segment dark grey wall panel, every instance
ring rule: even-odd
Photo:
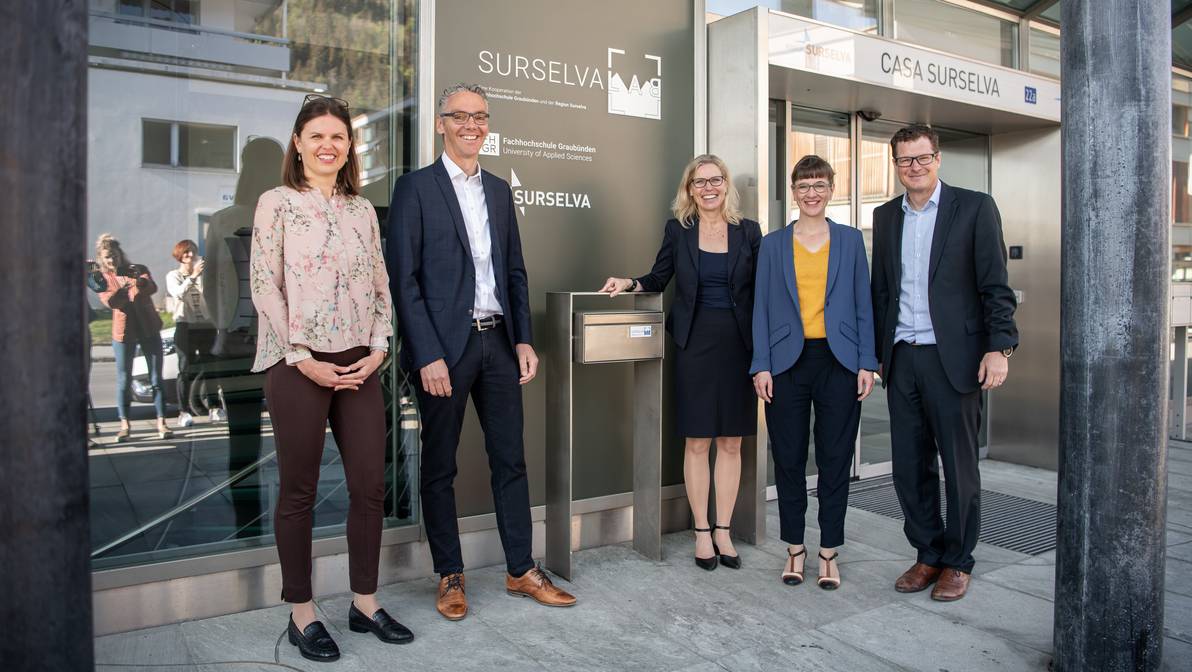
[[[435,89],[460,81],[478,83],[490,90],[490,146],[499,147],[500,155],[482,155],[480,165],[514,184],[515,197],[525,210],[518,215],[529,275],[536,341],[540,350],[545,344],[545,294],[549,291],[592,291],[609,275],[627,276],[645,273],[654,259],[681,171],[693,153],[694,31],[696,18],[692,3],[679,0],[589,2],[585,0],[513,0],[497,3],[439,0],[435,9]],[[575,497],[579,499],[631,491],[631,368],[615,366],[577,367],[575,418]],[[483,438],[475,414],[470,408],[461,441],[457,485],[460,516],[492,511]],[[525,389],[526,447],[533,504],[544,503],[545,384],[542,373]],[[667,413],[664,420],[664,481],[681,482],[682,447]],[[610,82],[619,76],[631,89],[634,79],[649,92],[658,84],[661,96],[618,95]]]

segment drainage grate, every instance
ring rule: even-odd
[[[1055,549],[1057,509],[1051,504],[988,490],[981,490],[981,542],[1025,554],[1036,555]],[[891,477],[885,477],[857,481],[850,487],[849,506],[899,520],[903,518]],[[941,481],[941,515],[946,512],[944,486]]]

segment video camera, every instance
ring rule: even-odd
[[[124,264],[117,267],[116,274],[123,277],[136,278],[149,272],[148,268],[142,264]]]

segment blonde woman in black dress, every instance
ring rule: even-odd
[[[667,327],[677,347],[675,388],[678,431],[685,437],[684,480],[696,531],[695,563],[708,571],[720,564],[737,570],[741,563],[729,534],[729,525],[740,485],[742,437],[756,434],[757,408],[749,374],[755,261],[761,237],[759,224],[740,215],[739,196],[724,161],[712,154],[695,157],[685,168],[672,205],[673,218],[666,222],[662,244],[651,272],[636,278],[609,277],[601,290],[611,296],[634,291],[662,292],[674,277],[674,299],[667,316]],[[716,524],[711,526],[707,513],[711,483],[715,484]],[[717,450],[714,475],[709,466],[709,451],[714,440]]]

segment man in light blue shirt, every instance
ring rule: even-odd
[[[941,161],[938,135],[929,126],[915,125],[900,129],[891,140],[892,159],[906,193],[874,210],[872,290],[876,345],[889,407],[894,484],[905,519],[904,532],[917,553],[915,564],[894,583],[899,592],[918,592],[935,584],[931,598],[944,602],[963,598],[969,585],[980,522],[980,483],[977,433],[980,425],[982,391],[998,388],[1008,376],[1008,361],[1019,341],[1013,315],[1017,304],[1007,279],[1006,254],[997,207],[989,195],[946,185],[937,177]],[[940,517],[940,463],[945,476],[947,519]]]

